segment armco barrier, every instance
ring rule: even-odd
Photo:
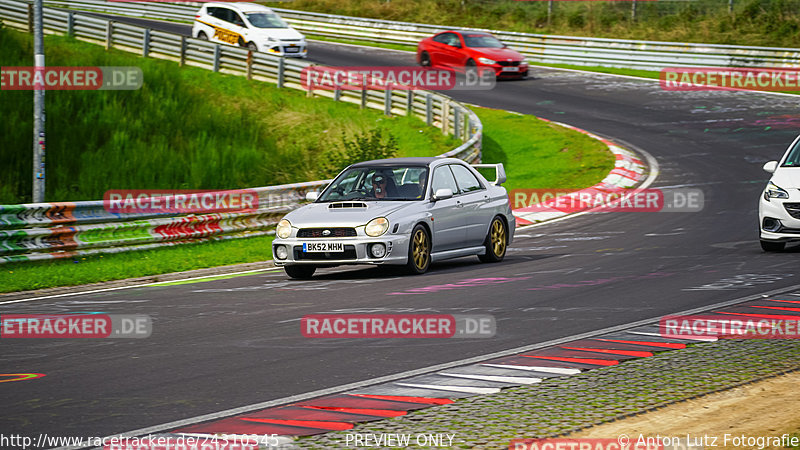
[[[112,213],[106,210],[102,201],[90,201],[11,205],[0,205],[0,262],[36,260],[71,257],[82,254],[116,252],[207,240],[243,237],[269,233],[277,219],[303,201],[306,191],[319,189],[331,180],[325,180],[251,189],[259,194],[259,207],[254,211],[166,216],[149,214]],[[303,89],[299,74],[309,63],[253,52],[248,50],[102,19],[77,12],[47,7],[44,11],[44,32],[72,34],[78,39],[150,57],[173,60],[185,64],[273,83],[282,88]],[[461,158],[469,162],[480,162],[483,125],[472,111],[446,96],[428,91],[392,90],[337,91],[315,90],[312,95],[325,96],[398,115],[413,115],[462,140],[463,144],[441,156]],[[29,31],[30,3],[10,0],[0,0],[0,20],[6,26]],[[173,6],[159,5],[143,6],[137,3],[138,8],[155,8],[167,19]]]
[[[644,41],[547,35],[491,30],[483,30],[491,32],[535,62],[656,70],[668,67],[772,67],[795,68],[800,67],[800,50],[789,48],[753,47],[730,45]],[[303,32],[313,35],[385,43],[415,45],[423,38],[454,27],[360,18],[272,8],[294,27]],[[45,0],[47,4],[82,9],[187,22],[192,22],[200,3],[186,4],[108,2],[100,0],[79,0],[75,1]]]

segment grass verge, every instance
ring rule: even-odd
[[[25,262],[0,265],[0,293],[12,292],[60,286],[70,286],[169,273],[218,266],[271,260],[271,248],[272,236],[261,236],[257,237],[214,241],[201,244],[188,244],[156,249],[113,254],[78,256],[74,258],[46,261]]]
[[[402,156],[443,153],[458,145],[458,141],[414,117],[388,117],[379,112],[324,98],[309,98],[302,92],[191,67],[180,67],[174,62],[149,59],[60,36],[47,36],[45,42],[49,66],[139,66],[144,74],[144,87],[135,91],[47,91],[47,174],[46,201],[97,200],[109,189],[225,189],[271,185],[328,178],[317,158],[325,150],[341,147],[343,141],[379,128],[396,138]],[[32,114],[31,91],[4,91],[0,97],[0,162],[5,174],[0,182],[0,205],[30,202]],[[33,59],[31,35],[0,28],[1,66],[28,66]]]
[[[580,133],[542,121],[534,117],[484,108],[473,108],[484,124],[483,161],[487,163],[503,162],[509,179],[504,185],[509,190],[517,188],[580,188],[598,183],[613,167],[614,160],[603,144]],[[15,263],[0,265],[0,293],[60,286],[75,285],[240,263],[271,260],[271,237],[256,237],[199,244],[189,244],[172,247],[126,253],[88,256],[65,260]]]
[[[481,0],[413,0],[401,1],[327,0],[296,0],[279,5],[291,9],[378,19],[441,25],[445,27],[473,27],[552,35],[585,36],[624,39],[731,44],[754,46],[796,47],[800,33],[800,2],[796,0],[737,0],[731,3],[718,0],[697,0],[689,2],[637,2],[634,17],[631,3],[624,1],[610,2],[532,1],[496,0],[489,2]]]

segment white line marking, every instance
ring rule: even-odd
[[[693,340],[711,342],[715,342],[719,339],[715,337],[686,336],[678,339]],[[656,337],[667,338],[659,333],[645,332],[631,331],[627,331],[628,334],[632,334],[646,336],[651,336]]]
[[[156,286],[164,284],[189,282],[193,280],[199,280],[207,278],[224,277],[248,274],[259,272],[266,272],[279,270],[279,268],[266,268],[264,269],[259,269],[215,275],[208,275],[197,277],[157,282],[110,288],[74,292],[36,297],[0,302],[1,305],[25,302],[54,298],[78,295],[89,294],[128,289],[141,287]]]
[[[457,386],[437,385],[405,383],[394,383],[397,385],[406,387],[445,391],[478,394],[491,394],[500,392],[501,388],[483,388],[479,387]]]
[[[497,364],[481,364],[482,366],[495,367],[497,368],[512,369],[541,372],[546,373],[551,373],[565,375],[572,375],[576,374],[581,373],[581,369],[561,368],[554,367],[532,366],[511,365]]]
[[[479,375],[439,372],[438,375],[460,378],[471,379],[486,381],[520,384],[532,384],[541,382],[542,378],[529,377],[507,376]]]

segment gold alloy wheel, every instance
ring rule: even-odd
[[[427,265],[429,255],[427,235],[424,230],[418,229],[414,235],[413,240],[413,249],[412,254],[415,266],[420,270],[424,270]]]
[[[493,253],[497,257],[501,257],[504,255],[506,248],[506,234],[504,225],[500,219],[495,219],[492,224],[491,235],[491,245]]]

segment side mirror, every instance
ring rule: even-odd
[[[778,166],[778,161],[769,161],[763,165],[763,170],[769,173],[774,173]]]
[[[306,199],[307,200],[312,202],[316,201],[319,197],[319,192],[315,191],[311,191],[313,192],[308,192],[305,197]]]
[[[452,190],[447,188],[443,188],[436,190],[436,191],[432,198],[433,201],[443,200],[445,199],[452,198],[454,194]]]

